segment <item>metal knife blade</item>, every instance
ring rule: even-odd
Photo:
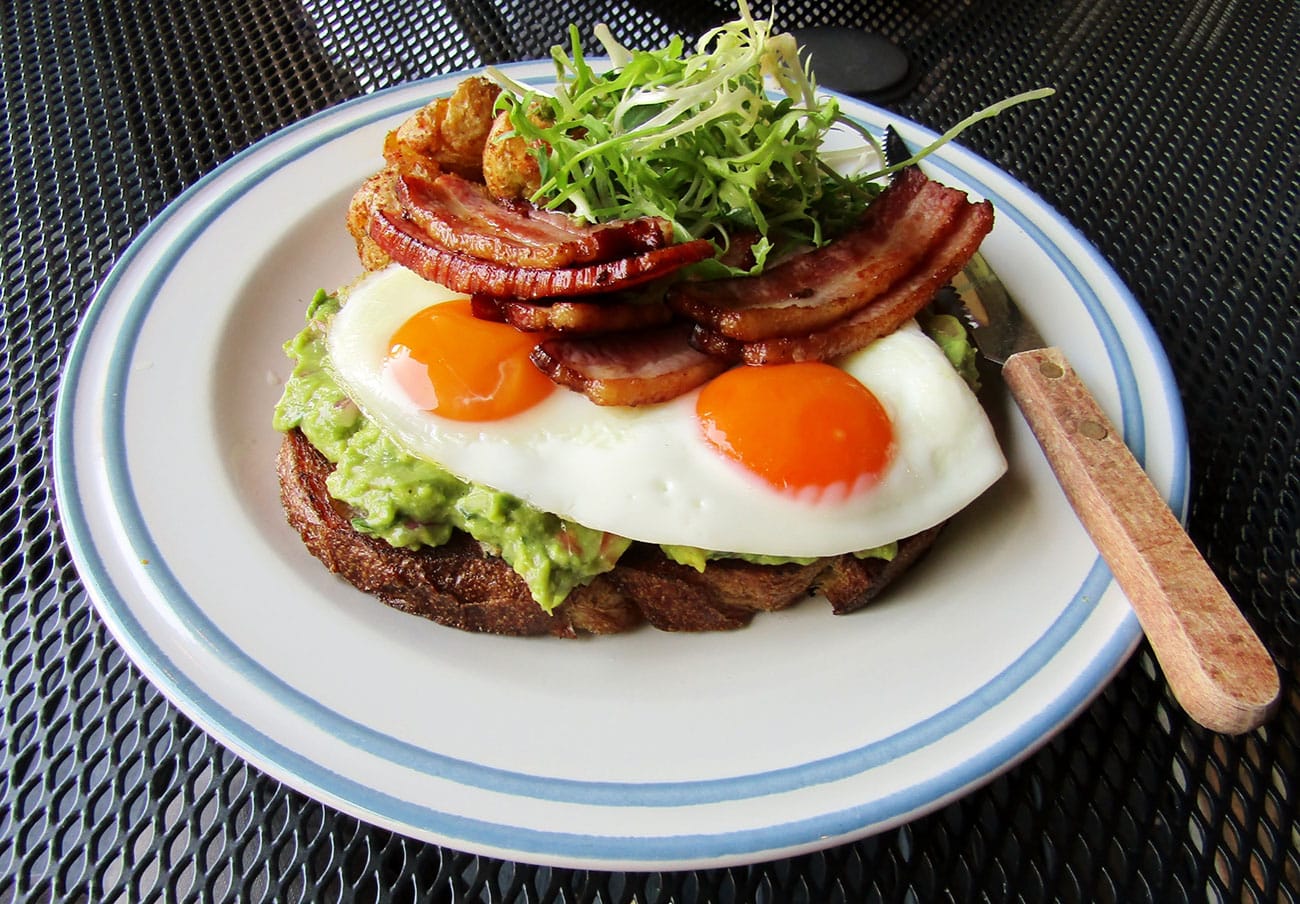
[[[966,321],[978,349],[985,358],[998,365],[1004,365],[1009,358],[1016,353],[1044,347],[1047,343],[1011,298],[1003,284],[981,253],[976,252],[963,270],[953,280],[951,286],[956,295],[956,299],[967,315]]]
[[[982,355],[999,366],[1005,382],[1045,454],[1069,501],[1130,601],[1177,700],[1192,718],[1211,730],[1236,734],[1256,728],[1275,710],[1281,690],[1277,669],[1260,640],[1203,558],[1060,349],[1049,346],[1021,310],[986,259],[978,253],[952,286],[969,316],[972,335]],[[892,127],[886,132],[886,160],[892,164],[911,156]]]

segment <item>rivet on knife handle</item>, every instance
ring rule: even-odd
[[[1258,727],[1274,709],[1280,692],[1278,672],[1264,647],[1059,349],[1045,348],[1014,354],[1004,363],[1003,376],[1042,447],[1067,496],[1132,605],[1178,701],[1193,719],[1214,731],[1236,734]]]

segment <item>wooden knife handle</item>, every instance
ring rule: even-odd
[[[1131,603],[1178,701],[1193,719],[1214,731],[1237,734],[1261,725],[1276,705],[1280,690],[1277,670],[1267,651],[1060,350],[1049,348],[1015,354],[1004,364],[1003,376],[1074,508]]]

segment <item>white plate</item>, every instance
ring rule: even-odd
[[[643,630],[612,638],[572,641],[474,636],[396,612],[340,583],[308,555],[278,508],[271,412],[289,368],[280,344],[298,330],[313,290],[348,282],[359,268],[342,220],[352,189],[379,166],[382,136],[413,108],[455,85],[461,73],[376,94],[324,112],[269,138],[204,178],[149,226],[105,280],[71,351],[57,411],[55,447],[60,510],[77,566],[105,622],[138,666],[187,716],[268,774],[368,821],[459,849],[530,862],[602,868],[686,868],[755,861],[829,846],[895,826],[954,799],[1025,757],[1087,705],[1134,649],[1140,629],[1071,512],[1019,417],[994,386],[989,401],[1012,466],[1007,477],[953,523],[931,555],[876,606],[840,619],[814,600],[733,633],[693,636]],[[928,166],[941,179],[993,200],[999,215],[986,255],[1052,342],[1062,344],[1177,512],[1184,504],[1188,465],[1181,410],[1165,358],[1135,302],[1096,252],[1029,191],[980,158],[949,145]],[[892,121],[916,145],[930,133],[847,98],[846,109],[875,128]],[[513,76],[543,83],[553,75],[550,63],[512,66]]]

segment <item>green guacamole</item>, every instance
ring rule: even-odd
[[[455,529],[464,531],[507,562],[524,579],[537,602],[548,612],[559,606],[572,589],[611,569],[632,541],[583,526],[539,510],[514,496],[463,481],[432,462],[407,454],[377,428],[346,395],[330,373],[325,341],[331,319],[342,305],[339,296],[319,291],[308,306],[306,327],[283,346],[295,366],[274,413],[273,425],[281,432],[296,428],[336,467],[325,483],[330,494],[353,509],[352,527],[398,547],[415,548],[444,544]],[[719,558],[738,558],[760,564],[811,563],[813,559],[723,553],[682,546],[663,546],[668,558],[703,571],[709,561]],[[931,322],[927,327],[960,371],[965,361],[973,374],[973,353],[961,324],[951,317],[936,330]],[[860,557],[894,558],[897,543],[856,553]]]
[[[702,573],[709,562],[717,559],[734,558],[761,565],[810,564],[816,561],[817,557],[784,557],[765,555],[715,552],[694,547],[678,545],[660,545],[667,558],[680,564],[687,565]],[[886,545],[856,552],[854,555],[859,558],[878,558],[891,561],[897,553],[898,545],[896,541]]]
[[[972,343],[965,327],[957,317],[949,314],[933,314],[922,318],[922,326],[927,335],[941,348],[949,362],[975,392],[979,391],[979,378],[977,366],[978,353]]]

